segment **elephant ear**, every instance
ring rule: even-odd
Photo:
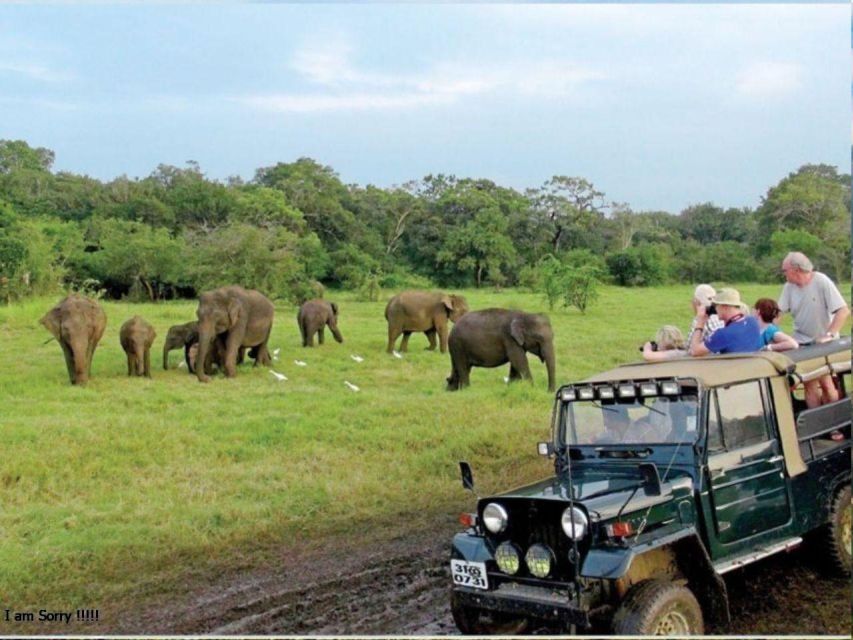
[[[453,301],[451,297],[446,295],[441,296],[441,301],[445,308],[447,309],[448,313],[452,312],[454,308]]]
[[[43,316],[40,320],[40,323],[47,328],[47,329],[57,340],[61,340],[61,324],[59,308],[54,308]]]
[[[510,326],[510,334],[515,341],[520,345],[518,346],[524,346],[524,339],[525,335],[524,328],[524,321],[520,318],[516,318],[511,321]]]
[[[233,328],[238,322],[242,311],[242,306],[239,301],[235,300],[230,300],[227,306],[227,311],[229,318],[230,324]]]
[[[332,302],[330,305],[332,309],[334,316],[337,317],[338,315],[338,306],[336,303]]]

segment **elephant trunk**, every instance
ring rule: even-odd
[[[170,350],[170,346],[169,342],[165,342],[163,350],[163,369],[168,371],[168,354]]]
[[[80,338],[69,343],[73,356],[73,363],[72,384],[79,385],[84,385],[88,382],[89,374],[88,345],[86,338]]]
[[[195,368],[198,379],[202,382],[207,382],[209,379],[205,371],[205,364],[209,356],[210,349],[213,348],[213,342],[216,337],[212,328],[208,328],[199,326],[199,333],[198,349],[195,361]]]
[[[334,321],[329,323],[329,327],[335,339],[338,343],[342,343],[343,339],[342,335],[335,322]]]
[[[134,350],[136,362],[136,375],[142,377],[140,376],[144,376],[144,344],[138,343],[134,346]]]
[[[542,358],[546,364],[548,379],[548,391],[555,391],[555,356],[553,343],[552,343],[545,346],[542,351]]]

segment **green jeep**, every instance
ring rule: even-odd
[[[539,444],[540,454],[555,458],[555,475],[531,485],[477,500],[477,512],[461,517],[468,529],[454,537],[451,554],[451,609],[456,626],[466,634],[523,632],[532,619],[548,620],[568,631],[608,626],[617,635],[702,635],[706,622],[726,625],[730,619],[724,574],[808,541],[819,546],[829,570],[851,574],[851,414],[848,393],[851,364],[850,338],[784,353],[763,352],[625,365],[557,390],[550,442]],[[804,407],[801,382],[831,374],[842,399],[813,409]],[[463,486],[474,489],[470,466],[462,462]]]

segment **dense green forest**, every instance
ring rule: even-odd
[[[294,302],[313,296],[325,286],[340,286],[367,292],[409,286],[537,286],[544,260],[571,268],[591,265],[600,278],[628,287],[677,282],[776,282],[782,255],[793,248],[811,255],[818,268],[837,280],[849,280],[851,178],[829,165],[805,165],[783,178],[764,195],[758,208],[721,208],[710,202],[693,205],[680,212],[633,211],[629,204],[612,202],[590,182],[582,177],[555,176],[542,185],[522,192],[485,180],[436,174],[393,188],[344,184],[332,168],[307,158],[258,169],[250,182],[235,176],[223,182],[208,179],[196,162],[182,168],[160,164],[149,176],[137,180],[122,176],[106,182],[73,173],[52,171],[54,152],[19,141],[0,140],[0,300],[9,301],[62,288],[140,300],[192,297],[200,290],[236,282]]]

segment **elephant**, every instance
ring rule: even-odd
[[[228,334],[221,334],[214,339],[212,347],[208,351],[205,362],[204,371],[207,375],[212,375],[215,370],[223,370],[226,350],[226,343],[225,338]],[[198,356],[199,340],[197,331],[189,336],[187,345],[185,348],[187,368],[189,373],[194,375],[196,373],[195,366]],[[244,362],[246,351],[246,347],[241,346],[238,350],[236,364],[240,365]],[[249,357],[257,359],[258,347],[253,347],[248,350]]]
[[[190,347],[198,341],[198,321],[192,321],[183,324],[175,325],[169,328],[164,342],[163,353],[163,369],[168,371],[168,353],[172,350],[180,348],[184,349],[186,363],[190,372],[194,370],[190,361]]]
[[[510,362],[509,380],[514,381],[520,378],[532,380],[525,352],[533,353],[547,366],[549,392],[555,390],[555,360],[553,331],[546,315],[494,308],[468,313],[456,323],[448,338],[452,365],[451,375],[447,378],[447,389],[453,391],[469,385],[470,369],[475,366],[491,368]]]
[[[455,323],[468,311],[467,301],[461,296],[435,292],[413,291],[405,291],[393,297],[388,303],[385,310],[385,316],[388,323],[388,337],[387,352],[391,353],[398,337],[402,332],[403,336],[400,347],[401,352],[407,351],[409,338],[412,332],[424,332],[429,340],[429,350],[434,350],[436,346],[435,336],[438,332],[441,353],[446,353],[448,337],[448,319]]]
[[[314,347],[314,335],[317,334],[319,344],[324,344],[324,329],[328,326],[337,342],[342,344],[343,336],[337,326],[338,304],[318,299],[306,301],[299,309],[297,320],[302,338],[302,347]]]
[[[227,377],[235,377],[238,354],[241,347],[255,347],[255,366],[262,364],[267,365],[271,364],[271,359],[267,346],[274,316],[274,308],[272,303],[266,296],[255,290],[248,290],[238,286],[228,286],[201,293],[197,310],[199,342],[198,361],[205,362],[216,338],[224,339],[225,349],[223,361],[223,370]],[[203,367],[196,367],[196,374],[200,382],[208,382],[210,379]]]
[[[150,366],[150,350],[156,336],[154,327],[137,315],[123,323],[120,329],[120,343],[127,356],[128,375],[151,377]]]
[[[98,343],[103,335],[107,321],[106,314],[97,302],[74,293],[65,298],[43,316],[40,321],[56,339],[62,347],[71,384],[85,385],[90,378],[93,355]]]

